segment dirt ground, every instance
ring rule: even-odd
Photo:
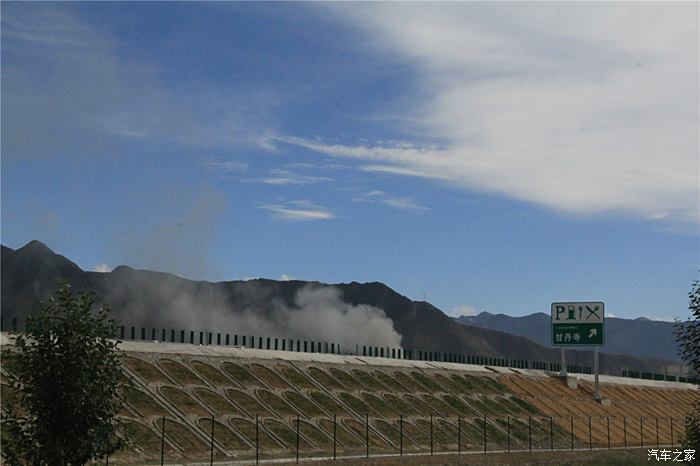
[[[402,466],[409,465],[420,466],[424,465],[445,466],[470,465],[530,466],[539,465],[569,465],[574,466],[592,464],[634,464],[648,464],[647,450],[618,450],[606,451],[570,451],[509,453],[469,454],[458,455],[412,456],[360,459],[339,459],[335,461],[302,461],[298,464],[306,466],[332,466]]]

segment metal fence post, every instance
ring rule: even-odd
[[[674,418],[670,417],[670,425],[671,443],[672,448],[674,445],[674,438],[673,423],[673,419]]]
[[[574,418],[572,415],[571,420],[571,451],[575,450],[574,449]]]
[[[607,436],[608,450],[612,449],[611,448],[610,428],[610,419],[608,415],[607,420]]]
[[[624,444],[624,448],[627,449],[627,438],[626,421],[626,417],[623,417],[623,426]]]
[[[256,415],[255,430],[255,434],[256,454],[256,464],[259,464],[259,419],[257,413]]]
[[[592,431],[591,416],[588,417],[589,423],[588,422],[589,427],[589,450],[592,450]]]
[[[643,417],[640,416],[640,448],[644,449],[643,444]]]
[[[336,460],[336,446],[337,442],[336,429],[336,414],[334,414],[333,417],[333,459]]]
[[[433,455],[433,417],[434,416],[430,415],[430,454]]]
[[[403,417],[401,413],[400,415],[399,421],[400,439],[400,456],[404,455],[403,454]]]
[[[532,435],[531,420],[531,416],[528,416],[528,428],[529,448],[530,453],[532,450]]]
[[[368,419],[369,417],[368,412],[366,415],[366,457],[369,458],[369,423]]]
[[[659,447],[659,443],[660,445],[659,438],[659,432],[658,419],[658,415],[655,419],[656,429],[657,450]]]
[[[166,419],[163,415],[162,421],[162,425],[161,446],[161,458],[160,462],[161,466],[163,466],[164,462],[164,447],[165,427],[165,423]]]
[[[299,436],[300,424],[300,417],[298,413],[297,417],[296,428],[296,463],[299,463],[299,442],[300,434]]]
[[[211,433],[210,446],[210,466],[213,465],[214,451],[214,438],[215,420],[215,416],[212,415]]]
[[[553,418],[554,417],[550,416],[550,451],[553,451]]]

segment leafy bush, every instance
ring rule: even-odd
[[[60,284],[55,296],[41,306],[37,315],[27,317],[27,331],[16,338],[16,357],[14,362],[12,384],[19,397],[18,406],[11,407],[4,420],[3,453],[8,463],[14,465],[81,465],[114,452],[120,445],[117,434],[119,426],[116,416],[122,405],[118,390],[125,380],[122,376],[121,355],[117,350],[118,342],[112,339],[116,333],[116,322],[108,318],[109,308],[103,307],[93,314],[94,295],[85,291],[74,296],[68,284]]]

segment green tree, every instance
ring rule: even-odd
[[[675,326],[676,338],[679,344],[679,354],[684,362],[690,367],[694,374],[700,374],[700,281],[695,281],[693,284],[689,293],[689,308],[691,315],[687,321],[676,321]],[[694,410],[686,415],[686,434],[683,440],[683,445],[685,449],[694,449],[697,457],[700,453],[700,401],[694,405]],[[697,459],[689,464],[700,464],[700,460]]]
[[[37,315],[27,318],[27,331],[17,336],[12,363],[12,385],[17,394],[18,402],[3,419],[3,456],[11,465],[81,465],[114,452],[121,445],[116,432],[119,426],[116,415],[122,404],[116,392],[122,382],[121,355],[113,338],[116,333],[116,322],[109,318],[109,309],[105,306],[93,313],[94,295],[85,291],[73,296],[69,284],[60,283],[57,292],[47,303],[42,303]]]

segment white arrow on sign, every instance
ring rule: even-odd
[[[594,328],[590,330],[589,334],[589,338],[593,338],[592,337],[597,335],[597,329]]]

